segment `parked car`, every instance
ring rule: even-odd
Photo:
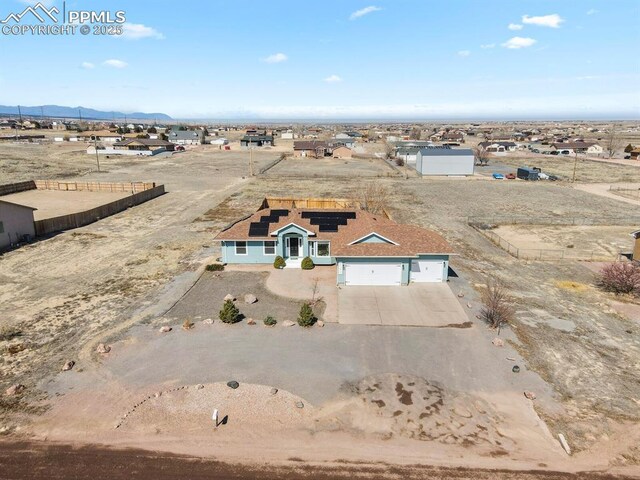
[[[538,149],[533,149],[532,152],[535,153],[540,153],[540,150]]]
[[[180,145],[176,146],[176,151],[185,151],[185,147]]]
[[[569,155],[570,153],[570,151],[568,150],[562,150],[560,153],[563,155]]]
[[[494,179],[504,179],[504,175],[500,173],[493,173],[492,175]]]
[[[630,155],[626,155],[625,154],[624,159],[629,159],[632,157]]]
[[[511,179],[509,180],[516,179],[516,175],[513,173],[509,173],[504,177],[507,179]]]
[[[546,180],[550,179],[549,178],[549,174],[548,176],[547,174],[542,172],[538,172],[538,175],[539,179]]]
[[[557,155],[560,153],[557,151],[551,151],[550,154],[553,155]]]
[[[544,150],[546,151],[542,151],[541,153],[547,155],[551,154],[552,152],[548,150]]]
[[[557,181],[558,179],[558,177],[554,175],[549,175],[548,178],[549,181]]]

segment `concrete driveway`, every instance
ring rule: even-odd
[[[469,321],[468,317],[459,300],[453,293],[447,283],[415,283],[408,286],[348,286],[340,288],[338,292],[338,318],[340,324],[361,325],[427,326],[432,327],[437,327],[462,324]]]

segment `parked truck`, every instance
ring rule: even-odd
[[[527,180],[539,180],[539,172],[531,168],[527,167],[521,167],[517,169],[517,177],[518,179]]]

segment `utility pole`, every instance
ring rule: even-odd
[[[97,146],[97,135],[94,135],[94,145],[96,157],[97,165],[97,171],[100,172],[100,168],[99,157]]]
[[[577,152],[578,151],[574,150],[574,165],[573,174],[572,183],[575,183],[576,178],[577,160]]]
[[[82,122],[82,118],[81,109],[78,109],[79,113],[79,120],[80,124]]]
[[[250,171],[250,175],[251,177],[254,176],[253,168],[252,153],[253,149],[250,145],[250,142],[249,144],[250,159],[249,161]]]
[[[22,125],[22,118],[21,109],[20,105],[18,105],[19,119],[19,120]]]

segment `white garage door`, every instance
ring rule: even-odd
[[[411,273],[410,277],[412,282],[443,282],[444,261],[414,260],[412,260],[411,267]]]
[[[344,262],[345,280],[345,285],[401,285],[402,263],[373,263],[369,264]]]

